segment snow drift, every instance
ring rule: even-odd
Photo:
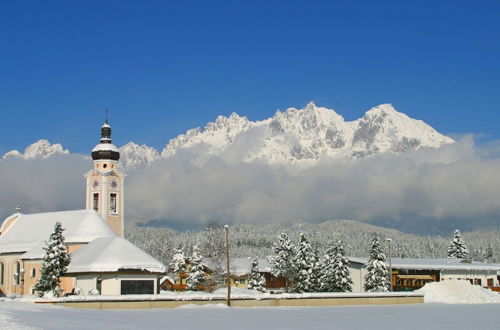
[[[477,285],[473,285],[466,281],[448,280],[450,281],[445,281],[428,283],[422,288],[416,291],[417,292],[424,293],[424,297],[425,303],[465,304],[475,304],[496,303],[500,303],[500,294]]]

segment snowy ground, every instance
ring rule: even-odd
[[[224,305],[187,305],[173,309],[123,310],[99,310],[67,308],[59,306],[34,304],[30,299],[0,299],[0,330],[19,329],[181,329],[185,330],[194,329],[236,329],[240,330],[271,329],[297,330],[302,329],[389,329],[397,327],[408,329],[498,329],[497,315],[500,308],[500,294],[463,282],[448,282],[432,283],[421,290],[425,295],[426,304],[406,305],[315,307],[250,308],[229,308]]]
[[[174,309],[128,310],[96,310],[76,309],[53,306],[37,305],[27,302],[12,302],[0,302],[0,328],[5,330],[16,329],[160,329],[202,329],[207,330],[236,329],[240,330],[271,329],[285,329],[289,330],[310,329],[391,329],[397,326],[406,329],[498,329],[497,316],[499,306],[495,304],[454,305],[448,304],[427,304],[396,306],[352,306],[309,308],[227,308],[222,305],[198,307],[190,306]]]

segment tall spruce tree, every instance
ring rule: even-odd
[[[366,277],[365,275],[364,290],[367,292],[385,292],[389,291],[390,285],[389,273],[388,268],[386,264],[386,257],[381,248],[379,239],[377,235],[373,234],[371,241],[370,251],[370,257],[368,263]]]
[[[183,253],[182,249],[179,248],[175,250],[175,251],[171,261],[169,264],[169,270],[179,277],[179,283],[181,283],[182,279],[182,274],[186,272],[187,266],[184,253]]]
[[[182,250],[183,249],[177,248],[179,249],[176,249],[172,258],[172,260],[169,264],[169,270],[177,274],[178,273],[180,273],[185,272],[187,267],[185,260],[185,256]]]
[[[193,248],[192,256],[189,261],[189,274],[187,278],[187,290],[198,290],[199,286],[204,284],[206,279],[206,275],[204,271],[203,258],[201,254],[197,245],[194,245]]]
[[[348,268],[348,261],[345,254],[342,241],[338,241],[337,243],[332,245],[328,248],[324,257],[321,263],[321,267],[320,290],[326,292],[351,292],[353,283]]]
[[[293,264],[293,259],[295,255],[294,247],[290,239],[286,233],[283,232],[278,236],[278,240],[273,245],[272,249],[275,255],[268,258],[271,265],[271,273],[277,277],[282,276],[285,280],[285,290],[287,290],[294,273]]]
[[[292,267],[294,271],[293,278],[293,291],[298,292],[314,292],[319,291],[319,280],[320,272],[318,259],[315,252],[307,239],[302,232],[300,235],[300,240],[296,248],[295,254]]]
[[[462,240],[460,231],[458,229],[454,231],[452,242],[451,240],[450,245],[448,248],[448,258],[468,259],[469,255],[469,251],[463,240]]]
[[[70,262],[70,258],[65,247],[64,242],[63,230],[61,223],[57,222],[54,227],[54,230],[51,235],[44,248],[45,252],[44,262],[42,266],[40,280],[35,284],[34,288],[37,292],[39,296],[43,296],[46,293],[52,292],[53,296],[60,296],[60,277],[65,273]]]
[[[334,261],[337,254],[337,244],[333,244],[328,247],[324,256],[320,263],[321,272],[320,283],[320,290],[323,292],[335,292],[337,288],[336,284],[335,277]]]
[[[258,267],[258,262],[256,258],[252,260],[251,269],[248,277],[248,281],[247,288],[250,289],[256,290],[261,292],[265,292],[266,291],[265,286],[265,281],[264,277],[260,274]]]

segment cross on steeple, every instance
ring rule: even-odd
[[[105,116],[105,123],[108,124],[108,114],[109,110],[107,107],[105,110],[106,115]]]

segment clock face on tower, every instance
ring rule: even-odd
[[[97,188],[99,186],[99,182],[96,180],[95,179],[92,185],[93,188]]]
[[[111,188],[116,189],[118,185],[116,181],[117,180],[113,180],[110,185],[111,185]]]

